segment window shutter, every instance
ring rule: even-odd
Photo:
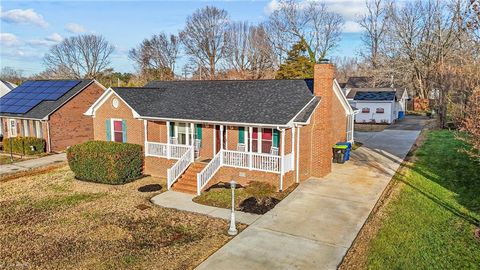
[[[244,130],[245,132],[245,128],[243,127],[239,127],[238,143],[242,143],[241,144],[245,143],[245,135],[243,134],[245,134]]]
[[[174,128],[175,124],[174,122],[170,122],[170,137],[174,137],[175,133]]]
[[[202,126],[201,124],[197,124],[196,127],[197,139],[202,140]]]
[[[122,120],[122,129],[123,139],[123,143],[126,143],[127,141],[127,129],[126,120]]]
[[[273,146],[275,147],[279,147],[279,142],[280,138],[279,133],[280,131],[276,129],[273,129]]]
[[[106,126],[105,124],[106,130],[106,141],[111,141],[111,130],[110,119],[106,119]]]
[[[202,143],[202,136],[203,138],[202,129],[202,124],[197,124],[196,127],[196,138],[200,140],[200,146]]]

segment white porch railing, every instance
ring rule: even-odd
[[[167,169],[167,189],[170,189],[174,182],[178,180],[178,179],[184,172],[188,167],[190,164],[194,162],[194,147],[189,145],[188,149],[181,157],[171,168]]]
[[[171,158],[175,159],[179,159],[192,147],[188,145],[171,144],[152,142],[148,142],[147,140],[146,145],[146,155],[149,156],[161,157],[170,159]]]
[[[199,196],[201,191],[205,187],[209,180],[211,179],[221,166],[228,166],[238,168],[275,173],[285,173],[293,169],[292,154],[288,154],[282,158],[282,156],[265,154],[261,153],[243,152],[221,149],[201,172],[197,174],[197,192]],[[283,164],[283,169],[282,171],[281,164]]]
[[[222,151],[219,151],[203,170],[199,173],[197,173],[197,193],[199,196],[202,189],[203,189],[208,182],[218,170],[221,167],[222,163],[222,155],[223,155]]]

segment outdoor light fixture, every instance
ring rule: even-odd
[[[228,232],[228,234],[233,236],[237,234],[238,232],[236,228],[235,219],[235,203],[234,196],[236,183],[233,179],[230,183],[231,189],[232,202],[231,213],[230,226]]]

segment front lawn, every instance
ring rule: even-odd
[[[0,183],[0,268],[45,269],[192,269],[227,242],[230,238],[226,233],[228,222],[220,219],[164,208],[151,204],[149,199],[162,191],[149,192],[154,186],[146,186],[152,184],[160,184],[165,190],[165,179],[146,177],[124,185],[109,185],[92,183],[75,180],[67,165],[46,173],[23,177]]]
[[[235,209],[240,211],[258,214],[263,214],[271,209],[291,192],[296,188],[297,184],[294,184],[290,187],[282,192],[277,192],[275,187],[267,183],[254,181],[245,186],[237,186],[235,193]],[[201,204],[217,207],[231,209],[231,189],[229,183],[224,182],[220,182],[211,187],[198,196],[193,199],[194,202]]]
[[[462,151],[468,148],[467,144],[455,138],[455,133],[450,131],[430,131],[423,145],[416,151],[411,162],[407,162],[394,178],[397,183],[395,194],[384,208],[379,211],[372,219],[371,224],[379,223],[378,232],[367,242],[364,255],[352,253],[347,256],[348,265],[344,265],[343,269],[354,268],[383,269],[478,269],[480,265],[480,241],[475,239],[474,232],[475,228],[480,225],[480,164]],[[361,263],[353,264],[348,256],[359,256],[354,260]],[[367,223],[364,230],[372,230]]]

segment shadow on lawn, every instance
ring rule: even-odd
[[[470,211],[474,213],[473,215],[458,208],[442,198],[430,192],[427,188],[415,183],[405,181],[406,177],[400,176],[398,179],[435,203],[459,217],[472,224],[479,226],[480,222],[478,217],[480,214],[480,176],[479,163],[470,157],[463,151],[470,147],[466,143],[456,139],[454,133],[450,131],[438,131],[429,133],[427,140],[421,148],[417,151],[416,155],[417,159],[414,165],[404,165],[409,169],[427,179],[456,194],[455,199],[458,203]]]

